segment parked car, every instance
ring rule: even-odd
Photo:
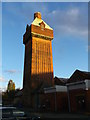
[[[28,116],[27,115],[24,111],[22,111],[20,110],[15,107],[1,107],[0,110],[2,110],[2,119],[0,120],[37,120],[41,117],[30,116],[32,117]]]

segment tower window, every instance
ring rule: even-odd
[[[45,26],[44,22],[42,21],[40,24],[41,30],[44,30]]]

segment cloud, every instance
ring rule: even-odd
[[[18,70],[4,70],[5,73],[13,74],[22,72]]]
[[[56,29],[56,34],[60,34],[63,35],[61,34],[69,35],[73,35],[77,36],[84,37],[88,36],[88,12],[89,11],[85,10],[84,6],[83,8],[75,7],[71,8],[73,7],[70,8],[61,10],[60,9],[58,10],[54,10],[48,14],[47,19],[47,21],[51,20],[50,24],[52,25],[50,26],[54,26],[55,31]]]
[[[0,82],[6,82],[7,80],[2,76],[0,76]]]
[[[70,16],[72,16],[77,17],[79,14],[79,10],[76,8],[72,9],[69,9],[66,14]]]
[[[7,80],[2,76],[0,76],[0,92],[5,91],[6,91],[6,86],[3,85],[5,84],[9,81]]]
[[[0,67],[1,69],[2,65],[0,62]]]
[[[88,47],[88,51],[90,51],[90,44]]]
[[[47,9],[46,5],[43,4],[46,4],[42,2],[38,3],[39,2],[35,3],[37,2],[31,2],[27,3],[29,2],[23,2],[19,3],[15,2],[17,3],[12,4],[14,3],[3,3],[3,16],[4,24],[7,25],[5,24],[10,24],[12,26],[20,25],[24,25],[24,23],[29,24],[33,21],[34,15],[33,17],[34,12],[40,11],[41,12],[44,14],[47,10]]]
[[[0,87],[0,92],[5,92],[7,89],[7,87]]]
[[[90,56],[90,45],[86,45],[86,53],[87,51],[89,56],[88,57]]]
[[[28,25],[28,21],[30,24],[33,20],[33,16],[34,12],[40,11],[42,13],[42,17],[46,22],[47,23],[54,29],[55,35],[59,34],[63,35],[72,35],[76,36],[85,37],[88,35],[88,3],[86,8],[86,3],[85,3],[81,6],[73,5],[75,6],[66,5],[68,6],[64,9],[61,9],[54,6],[54,8],[52,5],[52,3],[49,4],[45,3],[42,2],[42,3],[24,3],[23,2],[19,4],[17,3],[4,4],[4,8],[3,9],[7,11],[6,14],[2,14],[4,15],[4,18],[7,17],[6,19],[3,19],[9,24],[15,24],[14,20],[21,21],[19,22],[15,22],[18,23],[20,25],[26,22]],[[8,13],[11,16],[9,17],[8,17]],[[57,4],[62,4],[63,6],[63,3],[59,3]],[[53,9],[51,10],[51,6],[53,7]],[[8,22],[9,21],[11,22]]]

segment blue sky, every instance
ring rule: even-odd
[[[33,20],[34,11],[35,12],[40,11],[42,15],[42,19],[53,28],[54,32],[54,38],[52,42],[53,62],[54,76],[61,77],[66,77],[66,78],[70,77],[73,72],[77,69],[85,71],[88,71],[88,3],[59,3],[31,3],[20,2],[16,3],[2,3],[2,75],[0,79],[3,84],[4,89],[7,85],[8,81],[11,79],[15,82],[16,88],[22,88],[23,80],[24,59],[24,54],[23,35],[25,31],[27,23],[28,24],[30,25]]]

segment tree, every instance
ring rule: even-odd
[[[8,93],[10,91],[16,90],[15,89],[15,83],[11,80],[9,80],[7,88]]]

